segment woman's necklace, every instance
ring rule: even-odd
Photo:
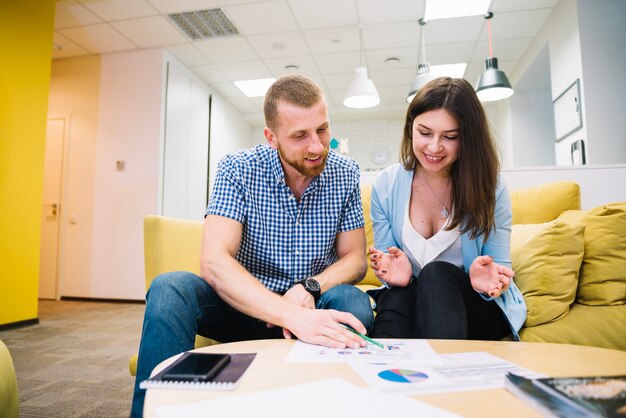
[[[442,206],[442,209],[440,213],[443,219],[444,218],[448,218],[449,214],[445,204],[443,203],[435,193],[429,183],[422,171],[423,170],[419,170],[419,171],[427,185],[433,195]]]

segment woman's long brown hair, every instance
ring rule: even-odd
[[[459,124],[459,152],[458,157],[451,167],[453,219],[447,229],[452,229],[459,226],[462,233],[469,232],[472,239],[483,234],[485,241],[496,224],[494,220],[495,202],[495,192],[500,164],[496,149],[483,108],[471,85],[462,78],[441,77],[433,80],[420,89],[410,104],[407,112],[400,153],[400,161],[407,170],[414,170],[420,165],[414,153],[412,144],[413,122],[418,115],[432,110],[445,109]]]

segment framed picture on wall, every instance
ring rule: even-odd
[[[580,86],[579,79],[575,79],[577,80],[572,84],[553,101],[554,111],[556,138],[557,142],[568,136],[582,127],[582,105],[580,95]]]

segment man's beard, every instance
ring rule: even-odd
[[[282,160],[289,165],[295,169],[301,174],[308,177],[314,177],[320,175],[325,168],[327,156],[329,151],[328,148],[324,148],[320,156],[310,155],[312,154],[305,154],[301,159],[297,160],[292,160],[287,157],[281,147],[279,143],[277,149],[277,150]],[[313,157],[321,157],[322,161],[316,165],[312,166],[306,165],[305,159]]]

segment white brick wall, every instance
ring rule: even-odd
[[[349,120],[331,121],[331,130],[333,137],[338,140],[341,138],[348,138],[349,152],[347,155],[356,161],[359,165],[361,171],[377,171],[397,162],[399,154],[404,118],[398,118],[396,119],[376,119],[365,121],[353,121]],[[387,149],[389,157],[386,163],[382,164],[377,164],[371,160],[372,152],[379,146]],[[262,132],[263,127],[252,127],[253,144],[261,143],[265,143],[265,139]]]

